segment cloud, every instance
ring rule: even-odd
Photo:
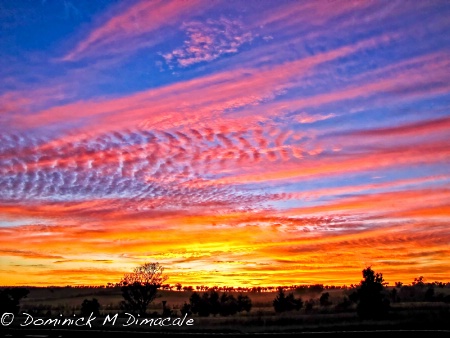
[[[253,184],[266,182],[283,181],[297,182],[326,177],[333,177],[347,173],[357,173],[375,171],[379,171],[388,168],[395,168],[399,169],[416,164],[438,164],[449,158],[450,154],[448,146],[445,142],[439,141],[435,142],[425,143],[413,148],[406,146],[401,146],[367,150],[367,152],[355,154],[333,153],[329,153],[322,155],[320,159],[316,159],[314,151],[309,157],[299,158],[292,153],[297,159],[279,165],[275,167],[271,166],[254,168],[253,172],[240,172],[233,175],[228,175],[211,181],[209,184]]]
[[[2,249],[1,251],[0,249],[0,254],[3,256],[17,256],[29,259],[58,259],[63,258],[63,256],[57,255],[47,254],[41,251],[37,252],[26,250],[19,250],[9,249],[11,250],[6,249],[6,250]]]
[[[408,179],[401,179],[380,183],[373,183],[358,185],[347,185],[332,188],[330,187],[315,189],[303,192],[293,192],[280,194],[280,199],[294,199],[315,200],[325,196],[329,198],[333,196],[338,196],[353,195],[363,193],[373,193],[385,190],[406,188],[409,187],[420,186],[426,184],[442,184],[446,181],[450,180],[450,176],[444,175],[434,175],[432,176],[420,177]]]
[[[335,114],[331,113],[324,115],[317,114],[315,115],[311,115],[304,112],[297,114],[294,116],[294,120],[299,123],[305,124],[312,123],[325,120],[332,118],[336,116]]]
[[[199,13],[209,7],[208,3],[196,0],[184,1],[157,1],[139,1],[127,8],[123,8],[123,5],[119,6],[100,24],[95,28],[68,53],[62,59],[66,61],[71,61],[90,56],[98,56],[121,53],[131,53],[138,49],[150,46],[160,40],[154,37],[160,35],[152,33],[170,25],[170,22],[176,22],[188,17],[195,13]]]
[[[209,62],[223,55],[237,53],[241,45],[251,42],[254,36],[249,32],[244,32],[244,27],[239,21],[227,19],[223,17],[217,20],[210,19],[205,22],[194,21],[183,24],[182,29],[186,30],[187,39],[182,47],[171,52],[162,55],[169,67],[172,68],[176,65],[180,67],[187,67],[193,64],[201,62]]]
[[[119,125],[123,128],[154,128],[163,129],[183,126],[205,125],[205,119],[214,121],[224,113],[245,109],[250,113],[256,107],[263,106],[267,114],[250,116],[247,112],[246,117],[256,123],[267,120],[270,115],[277,115],[280,111],[271,108],[270,102],[290,89],[300,86],[302,77],[318,66],[344,57],[366,48],[370,48],[385,37],[377,37],[346,46],[275,66],[261,69],[237,69],[215,73],[206,76],[153,89],[118,98],[75,102],[45,109],[31,115],[14,117],[11,122],[17,129],[42,128],[52,125],[70,125],[76,122],[80,127],[87,126],[92,133],[92,120],[96,121],[101,133],[115,128]],[[338,93],[328,93],[313,97],[289,101],[293,110],[312,104],[322,104],[345,99]],[[351,97],[361,97],[360,87],[349,89]],[[364,88],[369,92],[371,88]]]
[[[253,137],[251,131],[239,131],[239,141],[233,129],[218,128],[220,130],[180,131],[170,132],[141,130],[103,134],[93,138],[86,137],[71,141],[64,138],[50,141],[23,136],[3,135],[0,150],[0,183],[8,188],[0,192],[0,199],[5,202],[2,208],[3,212],[19,215],[25,211],[9,203],[14,202],[26,201],[30,215],[37,215],[44,210],[39,207],[40,203],[52,202],[46,207],[55,218],[66,209],[68,215],[73,214],[89,216],[95,212],[103,217],[117,208],[134,212],[150,211],[156,209],[163,210],[204,208],[204,207],[225,209],[230,208],[257,207],[266,197],[235,190],[232,186],[217,185],[213,187],[200,184],[203,175],[215,174],[206,167],[211,166],[216,169],[225,168],[237,162],[248,165],[252,163],[252,158],[243,156],[257,147],[245,148],[248,142],[243,144],[240,140]],[[203,133],[211,134],[211,139],[207,140]],[[193,136],[200,137],[201,141]]]
[[[394,138],[410,136],[416,138],[420,136],[435,136],[436,134],[445,133],[450,129],[450,117],[440,117],[442,118],[428,119],[396,126],[392,126],[383,128],[374,128],[366,130],[353,131],[346,133],[347,136],[352,137],[367,137],[388,138],[386,137]]]
[[[90,283],[117,282],[124,270],[144,261],[159,260],[170,269],[171,283],[226,284],[349,283],[359,282],[361,269],[371,263],[389,279],[407,281],[417,272],[448,280],[449,198],[447,169],[449,160],[448,76],[450,65],[447,49],[448,22],[444,6],[427,2],[412,8],[395,1],[387,6],[374,2],[329,2],[238,3],[187,1],[137,1],[119,3],[81,30],[62,60],[76,62],[55,62],[47,58],[55,50],[48,47],[42,55],[27,54],[32,62],[14,61],[16,55],[6,56],[7,91],[0,93],[0,242],[2,262],[0,284],[27,282],[50,284],[63,273],[61,285],[75,280]],[[152,68],[157,57],[163,69],[172,68],[178,76]],[[26,260],[41,264],[26,268]],[[432,19],[433,25],[416,25]],[[19,242],[26,250],[16,249]]]

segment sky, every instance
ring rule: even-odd
[[[426,282],[450,281],[450,1],[363,1],[341,0],[313,1],[222,0],[128,1],[84,0],[0,1],[0,285],[97,285],[119,282],[123,274],[148,261],[163,264],[170,284],[234,286],[321,284],[347,285],[361,281],[361,271],[369,265],[392,285],[397,281],[408,283],[423,275]]]

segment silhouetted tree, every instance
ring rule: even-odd
[[[362,280],[358,293],[359,302],[357,306],[357,312],[360,318],[365,319],[371,318],[376,319],[384,317],[387,313],[389,309],[389,300],[384,297],[383,292],[385,283],[381,273],[375,273],[369,266],[361,272],[362,273],[364,280]]]
[[[236,299],[232,294],[225,293],[224,292],[220,298],[220,306],[219,308],[221,317],[222,316],[227,316],[236,314],[238,311],[238,303]]]
[[[433,286],[429,286],[424,295],[425,302],[426,301],[430,301],[429,302],[434,300],[434,288]]]
[[[237,299],[230,293],[222,293],[221,295],[213,289],[208,292],[204,292],[201,296],[196,292],[192,294],[189,300],[190,304],[185,304],[182,311],[190,311],[195,314],[206,317],[211,314],[214,315],[220,314],[222,316],[226,316],[233,315],[239,312],[245,311],[249,312],[252,306],[251,299],[247,296],[239,295]]]
[[[220,313],[221,309],[221,303],[219,300],[219,293],[215,290],[213,290],[206,294],[207,295],[206,297],[204,293],[205,298],[209,303],[209,305],[210,313],[214,315],[214,316]]]
[[[397,302],[398,298],[397,300],[398,297],[397,296],[398,292],[396,288],[393,288],[390,293],[390,295],[389,293],[391,299],[393,303]]]
[[[189,303],[190,309],[192,312],[192,313],[196,314],[199,312],[200,308],[201,297],[197,292],[193,292],[191,296],[190,295]]]
[[[342,302],[338,303],[335,307],[336,311],[344,311],[348,309],[352,304],[352,300],[351,302],[348,297],[344,296]]]
[[[209,297],[209,293],[204,293],[201,297],[197,292],[193,292],[190,298],[190,302],[191,308],[192,313],[197,314],[200,316],[205,317],[209,316],[211,312],[211,306]]]
[[[92,300],[85,299],[82,304],[80,312],[82,316],[89,316],[92,312],[93,316],[99,316],[100,314],[100,305],[97,299],[93,298]]]
[[[414,278],[414,282],[413,280],[412,285],[417,287],[421,288],[425,286],[424,277],[422,276],[418,276],[420,277]]]
[[[303,302],[301,298],[295,299],[293,293],[290,293],[286,296],[282,287],[278,287],[278,293],[276,297],[273,302],[273,305],[276,313],[294,310],[298,310],[303,307]]]
[[[162,314],[163,317],[170,317],[174,315],[176,311],[171,310],[167,305],[167,301],[162,301],[162,305],[163,309]]]
[[[326,292],[322,294],[319,300],[321,306],[328,306],[332,304],[332,303],[329,299],[329,294],[330,293]]]
[[[237,299],[238,307],[238,312],[246,311],[247,313],[250,312],[250,311],[252,307],[252,303],[251,299],[247,296],[241,295],[239,295]]]
[[[348,298],[350,302],[355,303],[357,303],[359,299],[358,289],[357,291],[353,291],[353,292],[349,294]]]
[[[314,306],[314,301],[312,298],[308,300],[305,303],[305,312],[308,313],[312,311]]]
[[[401,288],[403,286],[403,282],[399,281],[397,282],[395,282],[395,287],[397,288]]]
[[[418,290],[413,286],[409,285],[403,285],[399,290],[398,292],[397,299],[399,299],[399,301],[412,301],[416,298],[416,294]]]
[[[20,303],[21,299],[26,297],[29,293],[29,290],[25,288],[7,288],[0,291],[0,313],[10,312],[17,315],[19,311],[20,307]]]
[[[324,290],[324,285],[322,284],[313,284],[315,285],[310,285],[309,287],[309,291],[313,292],[320,293]]]
[[[162,284],[167,278],[167,276],[163,275],[164,268],[158,263],[147,263],[135,268],[132,273],[126,274],[121,281],[121,289],[124,300],[121,304],[122,309],[137,312],[141,315],[145,315],[148,305],[156,298],[158,289],[160,288]]]
[[[191,307],[191,305],[185,302],[183,306],[181,307],[180,311],[183,316],[185,315],[189,315],[188,316],[192,314]]]

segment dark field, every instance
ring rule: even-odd
[[[330,293],[330,305],[320,305],[319,299],[321,292],[294,291],[294,295],[301,298],[305,302],[302,309],[280,313],[274,312],[273,301],[277,292],[250,292],[244,293],[253,301],[251,311],[225,317],[220,315],[204,317],[189,315],[186,319],[193,319],[193,326],[177,326],[165,327],[145,325],[135,325],[123,326],[129,317],[124,315],[118,304],[122,299],[120,288],[31,288],[28,296],[22,300],[19,314],[10,326],[2,328],[4,336],[22,334],[28,335],[41,334],[46,335],[50,332],[57,336],[66,336],[71,332],[81,333],[80,328],[86,334],[94,334],[98,337],[120,335],[126,332],[143,333],[157,331],[172,334],[183,332],[188,333],[225,333],[230,334],[289,333],[340,332],[350,336],[352,331],[386,331],[411,330],[415,332],[421,330],[431,330],[435,333],[449,333],[450,327],[450,303],[441,300],[450,293],[450,289],[447,287],[435,289],[435,299],[423,301],[424,290],[399,290],[397,299],[392,300],[388,317],[376,320],[361,320],[356,313],[356,304],[342,306],[343,301],[353,290],[349,289],[323,290]],[[29,325],[21,328],[27,317],[21,314],[25,312],[36,318],[80,317],[82,300],[96,298],[101,305],[99,317],[92,323],[93,327],[71,328]],[[160,296],[149,306],[148,313],[155,317],[162,317],[163,301],[166,301],[166,307],[172,310],[172,317],[183,317],[180,310],[184,303],[188,303],[192,292],[163,290],[159,292]],[[103,323],[107,314],[111,316],[118,314],[115,324]],[[305,304],[308,301],[312,304],[307,310]],[[388,293],[394,288],[387,288]],[[238,292],[233,293],[237,298]]]

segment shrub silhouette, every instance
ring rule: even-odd
[[[278,289],[278,293],[276,297],[273,302],[273,307],[274,305],[275,312],[279,313],[287,311],[297,310],[297,311],[301,309],[303,305],[303,302],[301,298],[295,299],[293,293],[290,293],[286,296],[284,292],[283,288],[279,287]]]
[[[359,299],[359,302],[357,306],[357,310],[358,316],[362,319],[379,319],[384,317],[387,315],[389,308],[389,300],[383,296],[383,292],[385,283],[381,273],[375,273],[369,266],[361,272],[362,273],[364,280],[361,281],[361,284],[357,294]]]
[[[188,316],[192,314],[191,307],[191,305],[185,302],[183,306],[181,307],[180,311],[183,316],[185,315],[189,315]]]
[[[167,301],[162,301],[163,310],[162,312],[162,316],[165,317],[170,317],[174,315],[175,315],[176,311],[171,310],[167,305]]]
[[[328,306],[332,304],[331,300],[330,302],[329,299],[329,294],[330,293],[326,292],[322,294],[319,300],[321,306]]]
[[[221,316],[226,316],[233,315],[237,313],[239,308],[238,303],[236,299],[233,295],[225,293],[224,292],[220,298],[220,305],[219,312]]]
[[[182,311],[189,311],[200,316],[206,317],[211,314],[214,315],[220,314],[222,316],[228,316],[233,315],[239,312],[245,311],[249,312],[252,306],[251,299],[247,296],[238,295],[238,298],[234,297],[231,293],[224,293],[220,294],[214,290],[209,292],[205,292],[201,297],[197,292],[193,292],[189,300],[190,304],[184,304]]]
[[[312,311],[314,306],[314,301],[312,298],[310,299],[309,300],[305,302],[305,312],[308,313]]]
[[[435,294],[434,289],[434,287],[433,286],[429,286],[424,295],[425,302],[426,301],[433,301],[434,299]]]
[[[347,297],[345,295],[340,303],[339,303],[335,306],[335,310],[340,312],[341,311],[347,311],[345,310],[349,309],[353,302]]]
[[[82,316],[88,317],[91,313],[95,316],[99,316],[100,314],[100,305],[97,299],[93,298],[92,300],[85,299],[82,304],[80,312]]]
[[[397,288],[393,288],[389,294],[390,297],[393,303],[397,302],[398,301],[398,297],[397,295],[398,293]]]
[[[238,312],[246,311],[247,313],[250,312],[250,311],[252,307],[252,303],[251,299],[247,296],[241,295],[239,295],[237,299],[238,307]]]
[[[193,292],[193,293],[190,298],[190,302],[191,308],[192,313],[197,314],[200,316],[205,317],[209,316],[211,312],[211,306],[210,302],[209,295],[208,293],[204,293],[201,297],[197,292]]]
[[[207,296],[205,299],[205,300],[209,302],[209,305],[210,313],[214,315],[214,316],[221,312],[221,301],[219,301],[219,295],[217,291],[213,290],[214,291],[210,291],[209,294],[205,294],[208,295],[209,295],[209,300]]]
[[[414,281],[412,283],[413,286],[415,286],[419,288],[423,288],[425,286],[424,277],[422,276],[418,276],[420,277],[414,278]]]
[[[0,291],[0,313],[10,312],[16,315],[18,314],[20,307],[20,300],[25,297],[29,294],[29,290],[25,288],[7,288]]]

